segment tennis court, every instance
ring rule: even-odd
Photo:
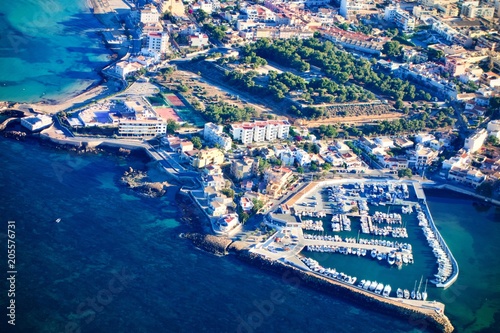
[[[171,93],[167,93],[163,95],[167,98],[167,99],[170,104],[175,107],[185,107],[185,105],[175,94]]]
[[[173,108],[163,107],[157,107],[159,108],[155,108],[155,110],[158,114],[161,117],[165,120],[171,119],[176,121],[179,122],[183,120],[180,117]]]

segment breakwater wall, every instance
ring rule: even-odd
[[[443,237],[441,235],[434,222],[434,220],[426,202],[425,202],[423,206],[424,213],[426,214],[429,224],[441,247],[445,252],[448,256],[452,265],[453,271],[451,275],[444,283],[440,283],[436,285],[438,287],[447,288],[451,286],[457,279],[459,274],[459,268],[458,263],[452,253]]]
[[[487,197],[466,189],[450,184],[444,184],[434,185],[423,184],[424,189],[425,188],[444,189],[471,196],[476,198],[481,199],[487,202],[500,206],[500,201]]]
[[[285,280],[296,285],[303,285],[335,297],[339,297],[359,306],[407,320],[417,328],[423,330],[439,332],[452,332],[454,328],[450,321],[445,315],[430,308],[419,308],[408,304],[404,304],[401,300],[387,298],[369,293],[353,286],[350,286],[297,268],[282,261],[272,260],[257,254],[249,252],[246,243],[239,241],[233,241],[226,237],[220,237],[211,235],[195,234],[186,234],[184,237],[192,240],[196,246],[206,251],[220,255],[222,254],[233,253],[242,261],[251,264],[267,271],[282,275]]]
[[[183,238],[190,239],[195,246],[208,252],[218,255],[224,255],[228,254],[228,248],[232,241],[232,240],[226,237],[197,233],[187,233],[182,235]]]

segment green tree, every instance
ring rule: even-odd
[[[186,92],[190,89],[189,88],[188,86],[183,84],[179,84],[177,87],[177,90],[180,92]]]
[[[192,144],[193,142],[193,147],[196,149],[198,149],[202,148],[202,143],[200,137],[196,136],[193,136],[191,139]]]
[[[497,146],[500,144],[500,140],[495,136],[491,135],[487,138],[486,142],[492,145]]]
[[[263,208],[264,204],[261,200],[255,199],[253,199],[252,202],[254,206],[252,208],[252,213],[255,214],[261,209]]]
[[[399,100],[396,100],[395,105],[394,105],[396,109],[402,109],[404,106],[404,104],[402,100],[401,99],[397,99]]]
[[[248,220],[250,216],[249,215],[249,214],[241,210],[242,211],[238,213],[239,218],[240,222],[244,225]]]
[[[395,57],[399,56],[402,52],[402,47],[398,41],[388,41],[390,42],[386,42],[383,46],[383,51],[387,56],[391,57]]]
[[[194,12],[195,19],[196,17],[197,22],[202,23],[207,19],[209,18],[209,14],[203,10],[200,9]]]
[[[167,121],[167,133],[169,134],[173,134],[178,130],[180,126],[175,120],[169,119]]]
[[[434,61],[438,60],[444,57],[444,52],[441,50],[437,50],[433,48],[428,48],[428,56],[429,60]]]
[[[408,168],[398,169],[398,177],[401,178],[406,177],[411,178],[413,175],[411,169]]]
[[[228,187],[229,188],[225,188],[221,190],[221,194],[222,193],[228,197],[233,198],[234,198],[235,193],[234,190]]]

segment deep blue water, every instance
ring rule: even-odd
[[[142,161],[111,156],[77,155],[29,143],[0,139],[0,182],[1,186],[0,199],[2,258],[6,258],[6,224],[10,219],[16,223],[17,266],[16,297],[16,329],[7,332],[77,332],[77,328],[84,332],[351,332],[420,332],[421,324],[406,321],[358,307],[299,285],[292,278],[264,272],[230,257],[217,257],[195,249],[190,243],[177,237],[184,228],[178,221],[179,216],[175,204],[165,199],[147,199],[138,196],[119,184],[119,177],[128,166],[144,167]],[[3,286],[0,308],[5,309],[7,282]],[[2,314],[1,327],[6,327],[6,315]],[[6,260],[2,259],[2,270],[6,271]],[[55,222],[56,217],[62,219],[60,223]]]
[[[102,28],[100,22],[90,13],[85,0],[19,0],[17,1],[1,1],[0,9],[0,101],[5,100],[20,102],[35,102],[43,100],[60,100],[85,89],[99,80],[98,70],[107,64],[109,52],[102,43],[100,38],[96,33],[96,29]]]

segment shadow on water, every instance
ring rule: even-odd
[[[58,22],[58,24],[63,25],[65,33],[80,33],[78,32],[84,33],[90,29],[99,29],[104,27],[99,24],[95,24],[95,16],[90,13],[79,13],[74,15],[73,15],[65,21]]]

